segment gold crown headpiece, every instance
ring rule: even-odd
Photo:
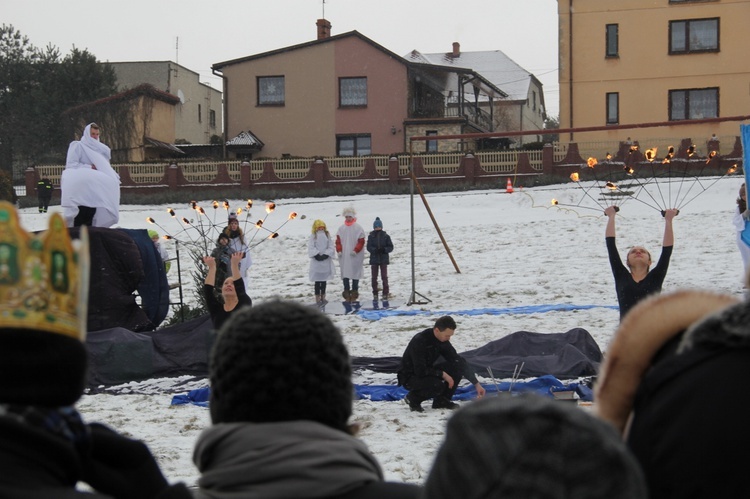
[[[89,259],[87,230],[83,227],[75,247],[62,216],[54,212],[50,218],[48,230],[36,235],[27,232],[20,226],[18,214],[14,206],[7,202],[0,201],[0,328],[15,328],[30,329],[64,335],[85,341],[88,297]]]

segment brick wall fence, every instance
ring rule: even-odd
[[[668,163],[663,162],[666,151],[659,150],[659,157],[649,162],[646,152],[635,143],[621,142],[616,153],[610,157],[591,159],[581,157],[577,144],[571,143],[562,148],[548,144],[540,151],[503,152],[505,160],[494,162],[490,153],[404,156],[396,157],[360,158],[360,166],[342,176],[330,164],[341,158],[298,160],[297,176],[279,172],[279,160],[243,162],[230,170],[227,163],[217,162],[198,180],[188,180],[182,166],[176,162],[164,165],[149,165],[151,173],[146,181],[134,178],[140,165],[118,165],[122,191],[153,193],[184,190],[188,191],[225,192],[233,187],[248,191],[265,187],[295,195],[305,191],[331,189],[343,183],[365,192],[377,186],[383,193],[383,185],[408,186],[410,182],[410,163],[421,186],[492,187],[506,187],[506,178],[511,178],[514,187],[568,182],[572,173],[579,172],[580,180],[623,179],[629,174],[653,178],[668,168],[670,176],[723,175],[735,167],[741,172],[742,154],[740,137],[736,137],[732,149],[725,154],[709,152],[720,150],[718,142],[707,141],[703,156],[692,151],[695,147],[690,139],[682,139]],[[36,185],[41,175],[49,177],[55,186],[55,196],[59,198],[59,178],[64,166],[29,167],[25,172],[26,195],[34,196]]]

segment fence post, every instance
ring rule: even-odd
[[[542,174],[547,175],[552,174],[552,167],[554,163],[554,147],[552,143],[547,143],[543,146],[542,153]]]
[[[313,176],[314,186],[318,189],[323,187],[324,183],[324,168],[327,169],[327,166],[323,158],[317,157],[311,165]]]
[[[35,167],[27,167],[24,172],[24,177],[26,189],[26,196],[32,196],[36,189],[38,180],[37,179],[37,173]]]
[[[397,185],[399,181],[399,161],[397,156],[389,156],[388,165],[388,173],[389,183],[394,184],[392,185]]]
[[[473,153],[471,152],[467,152],[462,160],[464,167],[464,171],[465,181],[470,185],[475,185],[475,177],[477,161]]]
[[[251,164],[247,161],[243,161],[240,166],[241,173],[240,178],[240,184],[242,190],[249,190],[252,182],[251,177],[252,172],[251,171]]]
[[[167,183],[170,190],[175,189],[178,183],[177,180],[178,166],[176,162],[172,162],[169,166],[167,172]]]

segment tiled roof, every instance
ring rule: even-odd
[[[253,146],[259,149],[263,147],[265,144],[250,131],[241,131],[237,136],[227,141],[226,146]]]

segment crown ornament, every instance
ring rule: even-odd
[[[63,218],[59,213],[53,213],[50,218],[48,229],[38,234],[27,233],[20,225],[18,213],[12,204],[2,201],[0,205],[0,329],[7,328],[29,329],[63,335],[85,341],[89,277],[88,233],[86,228],[81,228],[79,239],[72,241]]]

